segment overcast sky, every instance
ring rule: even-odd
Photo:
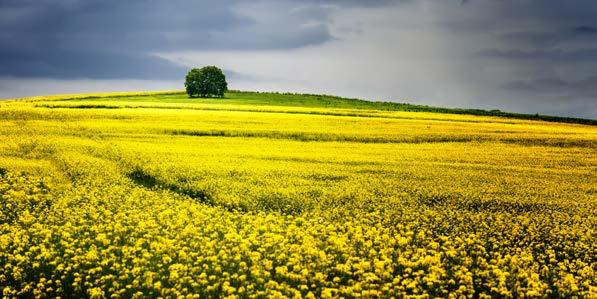
[[[0,0],[0,98],[42,94],[101,91],[183,89],[184,74],[192,67],[215,64],[226,71],[230,89],[288,91],[332,94],[369,99],[469,108],[499,109],[508,111],[597,118],[597,1],[593,0],[321,0],[260,0],[250,1],[228,0],[200,1],[190,0]]]

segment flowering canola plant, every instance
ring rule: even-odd
[[[260,103],[238,100],[186,99],[184,95],[169,93],[36,98],[0,104],[0,296],[6,298],[84,297],[89,298],[356,298],[396,298],[597,297],[597,241],[595,234],[597,215],[597,128],[593,126],[478,116],[335,107],[267,105],[268,94]]]

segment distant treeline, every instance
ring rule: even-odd
[[[276,96],[284,96],[289,98],[293,102],[297,100],[296,97],[300,97],[309,104],[316,105],[319,101],[319,106],[345,108],[356,108],[395,111],[430,112],[438,113],[461,114],[504,117],[517,119],[536,120],[555,122],[574,123],[590,125],[597,125],[597,120],[569,117],[555,116],[536,114],[530,114],[506,112],[499,110],[469,109],[461,108],[449,108],[403,103],[380,101],[371,101],[354,98],[347,98],[330,95],[307,94],[283,92],[263,92],[247,91],[231,90],[230,93],[236,93],[245,96],[252,94],[262,96],[270,94]]]

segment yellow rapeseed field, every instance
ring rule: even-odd
[[[270,94],[244,99],[242,92],[223,99],[187,99],[185,94],[112,94],[42,97],[0,102],[0,293],[3,298],[205,298],[216,297],[239,298],[400,298],[597,297],[597,126],[481,116],[382,110],[362,107],[284,104],[285,95]]]

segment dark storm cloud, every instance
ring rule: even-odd
[[[244,15],[240,9],[235,9],[242,1],[203,1],[181,0],[164,1],[138,0],[125,1],[107,0],[58,0],[54,1],[2,0],[0,4],[0,76],[68,78],[160,78],[179,77],[183,70],[167,61],[149,54],[159,51],[222,49],[248,50],[253,49],[289,49],[324,43],[332,39],[327,26],[326,7],[322,5],[313,5],[302,11],[289,9],[267,13],[279,14],[280,20],[259,19]]]
[[[597,98],[597,76],[585,77],[578,80],[564,80],[560,78],[542,78],[530,80],[508,82],[500,87],[505,91],[520,95],[521,101],[525,99],[535,99],[540,98],[540,105],[530,106],[536,110],[545,113],[560,115],[569,115],[595,119],[597,111],[595,102]]]
[[[261,21],[244,15],[234,9],[235,2],[231,1],[213,2],[185,0],[163,1],[101,1],[97,0],[83,1],[69,1],[64,0],[29,8],[29,19],[25,22],[13,22],[9,31],[13,36],[22,40],[29,37],[42,41],[53,41],[62,45],[95,49],[121,49],[139,51],[205,49],[232,49],[289,48],[325,42],[330,37],[326,26],[303,26],[309,19],[291,12],[276,12],[286,14],[285,22],[274,27],[264,28],[259,27]],[[275,41],[262,44],[266,38]],[[247,35],[254,38],[238,39]]]
[[[500,34],[500,39],[505,43],[515,46],[527,48],[548,48],[555,47],[562,44],[597,44],[597,29],[590,26],[579,26],[574,28],[555,28],[548,31],[539,31],[535,30],[525,31],[517,31]]]
[[[49,51],[40,49],[20,52],[0,50],[0,75],[9,75],[14,77],[47,78],[67,79],[74,78],[116,79],[125,78],[143,78],[150,79],[171,78],[184,76],[185,70],[181,67],[174,65],[170,62],[160,58],[141,53],[136,54],[124,52],[96,51],[79,49],[53,49]]]
[[[548,63],[552,65],[555,63],[575,63],[579,62],[583,63],[588,62],[593,63],[597,62],[597,48],[593,49],[579,49],[561,50],[557,49],[545,50],[519,50],[515,49],[501,50],[496,49],[480,51],[479,55],[486,57],[504,59],[510,61],[515,61],[532,64]]]
[[[446,21],[448,28],[465,31],[462,27],[469,25],[469,33],[491,37],[486,41],[487,46],[476,51],[476,56],[487,62],[493,61],[497,65],[507,70],[509,78],[503,78],[501,82],[495,82],[502,95],[516,100],[520,106],[530,109],[557,102],[563,105],[569,103],[583,107],[585,111],[575,113],[594,118],[597,111],[597,23],[597,1],[587,0],[572,0],[568,1],[548,0],[502,1],[494,0],[470,0],[464,5],[470,14],[473,10],[477,16],[470,22],[463,22],[459,19]]]
[[[597,29],[596,27],[588,26],[579,26],[575,28],[575,30],[576,32],[584,35],[593,35],[597,34]]]
[[[562,96],[574,98],[597,98],[597,76],[590,77],[586,77],[575,81],[568,81],[557,78],[545,78],[523,81],[517,81],[506,83],[502,87],[510,90],[532,94],[542,94],[548,96]]]

